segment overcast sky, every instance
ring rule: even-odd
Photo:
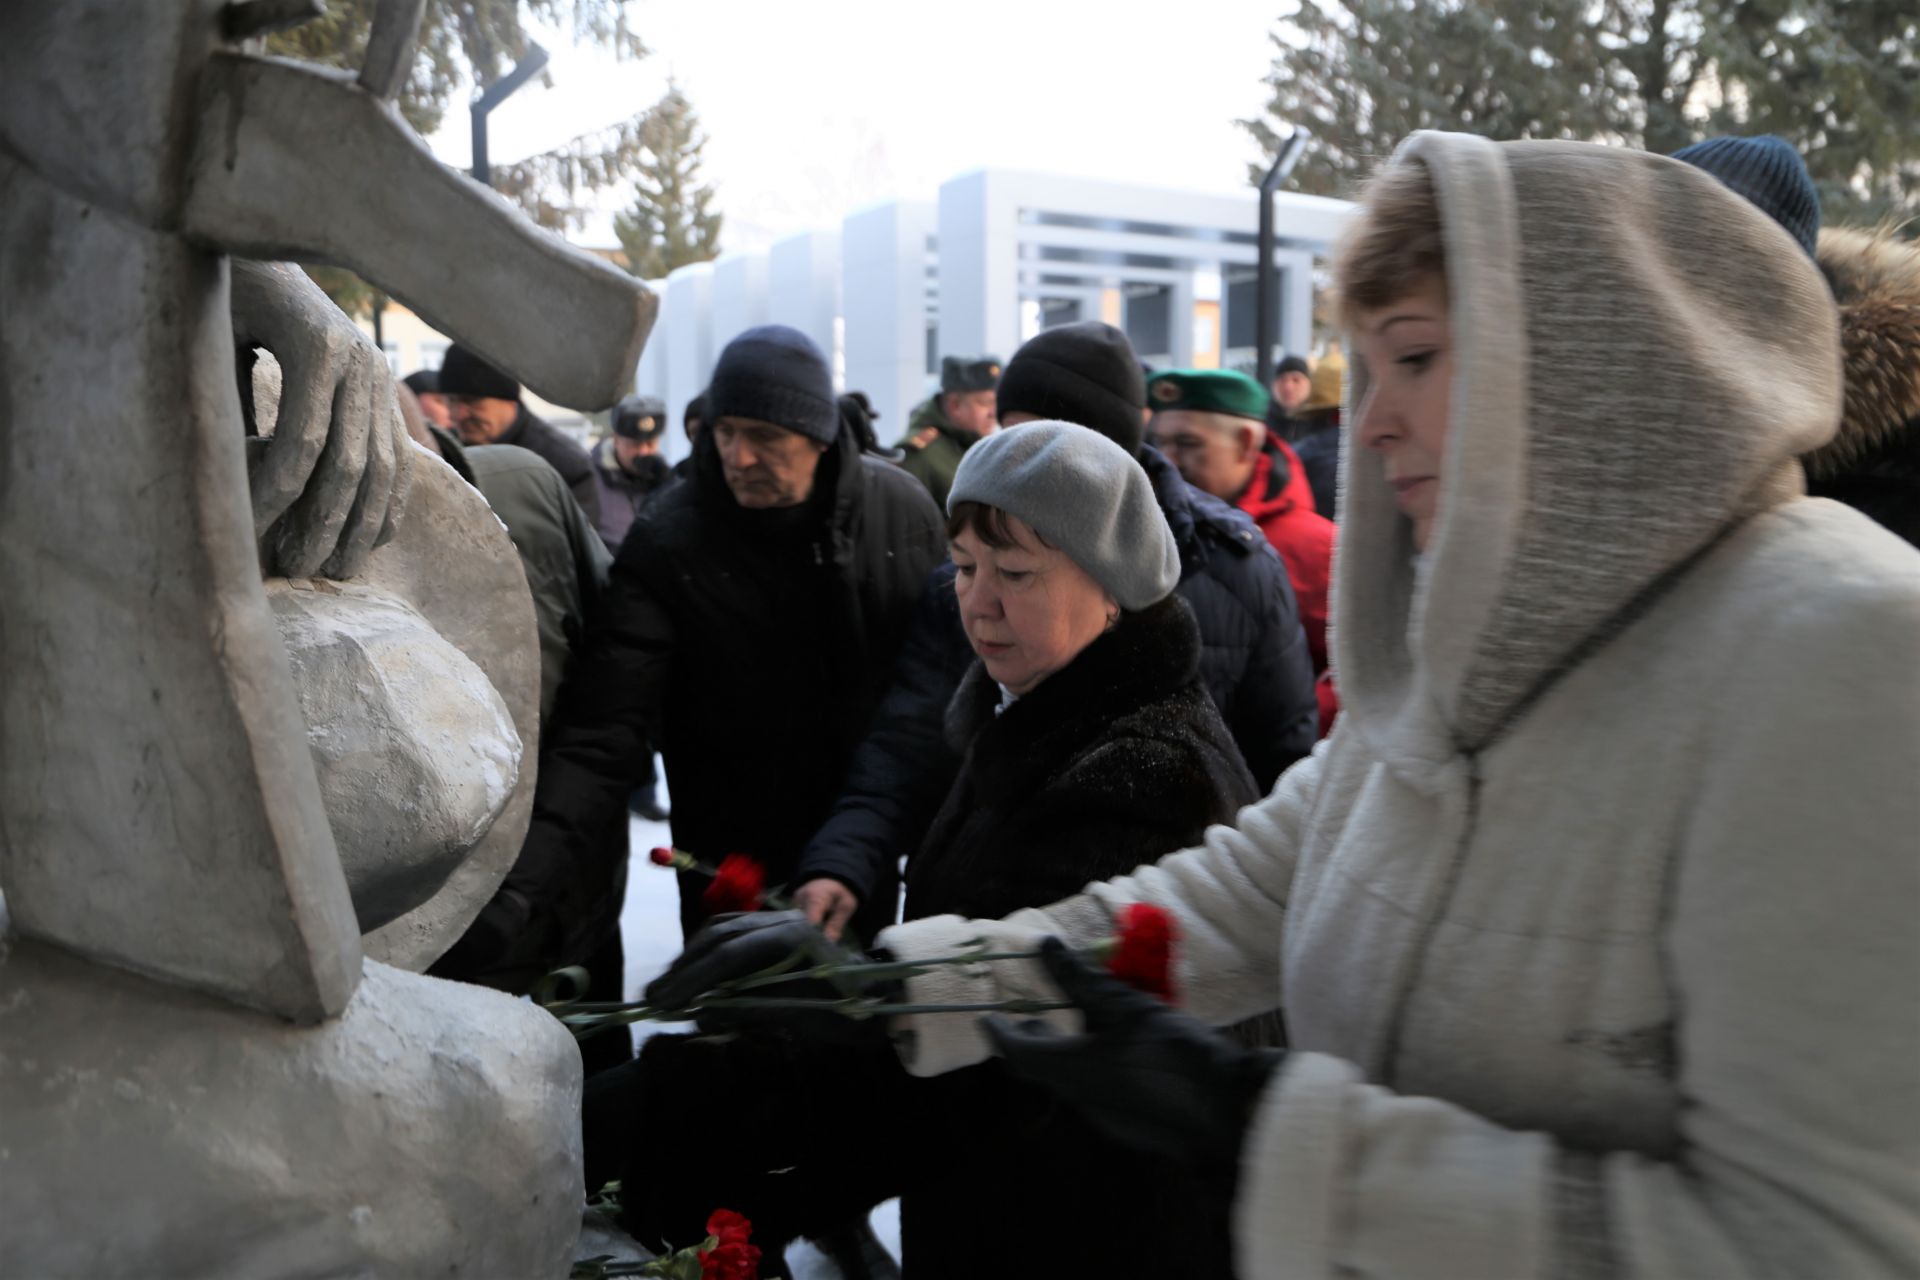
[[[489,117],[493,159],[513,160],[631,116],[659,98],[672,74],[693,103],[709,136],[704,168],[725,218],[723,248],[750,248],[792,231],[836,226],[847,211],[885,197],[933,198],[942,180],[989,165],[1212,191],[1242,189],[1258,146],[1234,121],[1260,112],[1267,98],[1261,80],[1271,63],[1269,34],[1290,0],[1120,0],[1102,5],[1052,0],[977,0],[938,6],[887,0],[634,0],[632,10],[652,56],[634,64],[548,38],[553,88],[531,83]],[[442,158],[465,167],[470,146],[467,112],[455,108],[431,143]],[[588,244],[613,244],[610,211],[631,201],[617,190],[602,199],[606,209],[575,239]]]

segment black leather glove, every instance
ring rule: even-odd
[[[1281,1049],[1255,1050],[1238,1045],[1198,1021],[1088,965],[1053,937],[1041,943],[1041,960],[1060,989],[1085,1015],[1086,1034],[1070,1037],[1037,1020],[1016,1024],[996,1013],[984,1019],[985,1030],[1012,1072],[1052,1090],[1095,1128],[1118,1143],[1178,1162],[1199,1176],[1231,1187],[1237,1179],[1239,1153],[1258,1097],[1285,1054]]]
[[[827,1006],[853,995],[893,999],[902,986],[896,978],[864,978],[857,969],[873,960],[835,945],[798,910],[721,916],[700,931],[670,967],[645,989],[646,1003],[665,1010],[699,1006],[696,1016],[702,1030],[783,1030],[817,1039],[863,1045],[887,1039],[886,1017],[857,1018]],[[723,983],[752,978],[783,964],[800,971],[825,962],[854,967],[853,971],[828,978],[800,976],[736,993],[739,999],[777,999],[817,1003],[819,1007],[739,1008],[699,1003]]]

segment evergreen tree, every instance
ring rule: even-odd
[[[1303,0],[1275,39],[1268,118],[1243,122],[1271,155],[1284,135],[1279,121],[1306,127],[1313,141],[1295,175],[1300,190],[1348,196],[1406,134],[1418,128],[1453,129],[1499,138],[1569,138],[1623,143],[1664,153],[1715,133],[1778,133],[1800,148],[1822,192],[1827,222],[1842,223],[1916,214],[1920,193],[1920,10],[1906,0],[1367,0]]]
[[[718,254],[722,216],[711,208],[715,189],[700,182],[700,158],[707,142],[691,104],[678,87],[670,82],[667,94],[641,119],[638,135],[644,151],[635,185],[637,198],[631,208],[615,217],[615,232],[627,256],[628,269],[643,279],[661,279],[677,267],[713,259]]]

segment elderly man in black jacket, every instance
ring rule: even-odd
[[[1024,345],[1004,368],[997,405],[1003,428],[1047,417],[1090,427],[1135,454],[1179,546],[1181,578],[1176,591],[1193,609],[1202,637],[1201,677],[1262,791],[1271,787],[1281,772],[1312,749],[1319,723],[1312,666],[1285,566],[1246,515],[1186,483],[1171,463],[1143,441],[1146,395],[1142,369],[1124,334],[1111,325],[1088,322],[1047,330]],[[949,559],[931,574],[871,732],[852,758],[844,790],[830,817],[808,844],[796,878],[796,903],[832,937],[849,928],[864,938],[893,920],[899,856],[916,851],[961,765],[943,735],[943,715],[972,659],[953,592],[954,564]]]
[[[542,759],[532,827],[507,887],[521,894],[530,913],[549,912],[562,929],[555,958],[574,961],[599,916],[621,906],[608,890],[625,855],[624,840],[609,842],[652,743],[667,761],[675,845],[713,863],[736,851],[760,861],[771,885],[789,880],[807,840],[833,806],[847,763],[878,701],[915,600],[944,543],[940,517],[918,483],[879,459],[864,458],[841,422],[824,357],[801,333],[778,325],[741,333],[721,354],[708,395],[709,427],[696,441],[692,475],[662,492],[635,520],[616,558],[604,610],[563,690]],[[690,934],[704,918],[699,896],[706,882],[691,876],[682,880],[682,924]]]

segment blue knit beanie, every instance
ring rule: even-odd
[[[1821,220],[1818,194],[1801,155],[1790,143],[1775,135],[1754,137],[1717,136],[1673,152],[1672,157],[1703,170],[1767,214],[1794,237],[1808,255],[1814,256]]]
[[[722,350],[706,395],[708,425],[722,417],[745,417],[771,423],[830,446],[840,430],[840,418],[827,363],[820,351],[805,335],[788,326],[766,325],[743,331]]]

